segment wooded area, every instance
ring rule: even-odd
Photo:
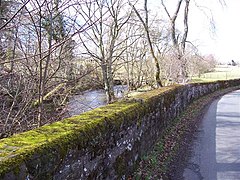
[[[212,55],[200,55],[197,48],[188,38],[189,26],[188,22],[191,0],[176,0],[176,7],[173,13],[168,8],[167,1],[161,0],[157,5],[162,7],[157,14],[152,11],[147,0],[28,0],[0,0],[0,109],[0,138],[9,136],[13,133],[25,131],[60,119],[69,96],[78,91],[82,91],[93,88],[104,88],[109,104],[115,100],[113,89],[115,80],[127,85],[130,91],[145,86],[157,88],[175,83],[185,83],[193,76],[197,76],[212,69],[217,62]],[[177,28],[180,24],[184,29]]]

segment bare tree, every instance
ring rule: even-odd
[[[0,71],[0,77],[3,78],[5,77],[7,81],[1,80],[0,86],[4,88],[0,92],[0,96],[3,97],[3,104],[0,106],[4,109],[0,115],[0,128],[4,128],[3,132],[11,131],[16,127],[16,123],[18,123],[18,131],[31,128],[42,125],[50,121],[48,109],[53,108],[51,113],[54,113],[54,104],[49,105],[46,100],[57,92],[63,90],[69,81],[74,81],[66,76],[71,75],[70,71],[64,69],[72,69],[69,66],[73,60],[73,50],[74,46],[72,38],[85,28],[84,24],[73,32],[71,28],[77,24],[73,17],[73,22],[68,21],[68,24],[64,24],[63,15],[63,11],[73,6],[70,2],[50,1],[30,1],[31,6],[25,6],[4,26],[4,30],[14,30],[11,39],[10,49],[4,61],[0,61],[9,71]],[[4,39],[4,43],[9,42]],[[23,126],[25,128],[19,128]],[[21,6],[21,4],[16,5]]]
[[[150,49],[150,51],[155,63],[156,72],[155,73],[155,78],[157,87],[161,87],[163,86],[161,81],[160,78],[160,67],[159,62],[155,53],[154,50],[152,42],[150,35],[149,24],[148,11],[147,4],[147,0],[145,0],[144,3],[145,20],[143,20],[142,16],[140,14],[137,9],[136,9],[134,5],[132,5],[132,6],[134,10],[134,11],[138,17],[142,24],[144,28],[146,35],[147,39]]]
[[[172,42],[175,49],[177,53],[177,57],[180,62],[180,66],[179,77],[180,75],[182,79],[185,84],[185,82],[188,75],[187,72],[187,65],[186,67],[187,59],[183,56],[185,56],[185,52],[187,39],[188,33],[188,24],[189,8],[190,0],[178,0],[175,11],[174,12],[172,16],[170,14],[163,0],[161,0],[161,3],[169,19],[170,23],[170,27]],[[179,14],[180,9],[183,3],[183,1],[185,2],[184,5],[184,18],[183,16],[184,22],[183,21],[184,27],[184,29],[183,34],[181,40],[178,34],[176,34],[176,21]]]
[[[90,2],[85,2],[85,4],[79,4],[80,11],[76,9],[84,20],[89,23],[93,23],[93,26],[83,33],[79,34],[79,37],[84,48],[85,53],[84,54],[91,58],[98,63],[101,68],[103,80],[108,102],[112,102],[114,100],[113,81],[113,64],[126,49],[120,46],[125,40],[121,40],[120,36],[123,31],[123,28],[129,20],[131,12],[124,12],[124,8],[126,8],[126,5],[123,0],[99,1],[95,0]]]
[[[147,73],[144,72],[146,72],[144,64],[146,61],[146,55],[148,50],[147,46],[148,46],[147,42],[143,39],[141,38],[143,34],[139,32],[139,28],[137,24],[129,24],[128,26],[129,28],[127,32],[128,37],[131,34],[136,34],[140,33],[139,36],[131,36],[127,39],[126,40],[126,47],[128,47],[125,53],[125,56],[123,57],[124,61],[123,65],[126,72],[126,79],[127,85],[129,90],[135,90],[140,87],[145,83],[147,82],[147,78],[151,75]]]
[[[94,0],[88,1],[68,0],[64,1],[60,0],[0,0],[0,107],[0,128],[2,133],[0,137],[4,137],[13,132],[19,132],[27,130],[57,120],[56,116],[52,115],[56,109],[61,109],[71,93],[78,88],[85,90],[91,88],[89,84],[104,87],[109,104],[115,100],[113,89],[115,76],[123,77],[131,89],[136,89],[146,84],[156,87],[162,87],[165,78],[166,85],[172,79],[177,79],[179,74],[185,79],[190,75],[205,71],[210,64],[206,59],[196,55],[192,52],[188,42],[188,21],[190,0],[177,0],[177,6],[172,16],[163,0],[161,1],[170,23],[170,33],[162,24],[162,20],[152,16],[148,7],[148,1],[144,0],[143,11],[137,8],[137,0]],[[184,14],[182,24],[184,28],[181,33],[175,26],[180,13]]]

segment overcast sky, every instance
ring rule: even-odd
[[[215,21],[215,28],[216,26],[215,34],[211,32],[210,24],[209,26],[209,21],[205,18],[203,18],[196,11],[195,12],[192,18],[199,17],[198,23],[193,21],[190,31],[191,32],[189,38],[195,39],[193,38],[199,39],[199,48],[202,53],[211,53],[215,54],[219,61],[223,62],[227,62],[232,59],[236,61],[240,62],[240,21],[237,20],[240,16],[240,0],[226,0],[226,7],[222,7],[218,4],[216,0],[208,0],[212,10],[213,17]],[[195,28],[198,26],[202,26],[203,27]]]
[[[218,0],[191,0],[191,4],[189,18],[189,33],[188,40],[191,40],[199,49],[202,54],[214,54],[217,59],[222,62],[228,62],[234,60],[240,62],[240,21],[238,20],[240,17],[240,0],[225,0],[226,6],[224,7],[219,4]],[[164,13],[164,11],[159,11],[160,4],[160,0],[149,0],[149,8],[153,8],[158,9],[157,13]],[[175,9],[178,0],[165,0],[169,8]],[[210,23],[211,14],[214,19],[215,25],[215,32]],[[195,2],[200,8],[196,6]],[[181,18],[178,19],[181,21]]]

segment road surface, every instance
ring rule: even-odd
[[[240,180],[240,89],[231,93],[225,95],[219,99],[214,101],[209,108],[203,119],[202,123],[199,128],[198,131],[194,137],[193,144],[190,155],[187,162],[182,175],[183,179],[188,180]]]

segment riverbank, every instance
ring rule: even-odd
[[[161,179],[165,180],[172,179],[176,179],[176,176],[180,177],[185,162],[186,164],[186,158],[188,157],[187,150],[191,145],[194,133],[196,132],[204,114],[213,100],[225,94],[240,88],[240,86],[236,87],[230,88],[215,92],[199,99],[195,101],[177,118],[173,122],[165,131],[153,148],[152,151],[142,158],[136,171],[133,175],[133,179]]]
[[[84,112],[89,111],[102,106],[107,105],[106,95],[104,90],[101,85],[89,86],[91,85],[85,86],[76,85],[76,87],[68,86],[64,83],[59,85],[46,95],[43,104],[42,120],[41,123],[43,125],[47,125],[61,120],[65,118],[80,114]],[[36,101],[34,105],[29,107],[27,112],[22,112],[24,119],[22,120],[14,117],[13,120],[9,118],[7,113],[3,115],[6,110],[0,113],[0,139],[9,137],[13,135],[34,129],[38,127],[38,122],[37,118],[38,112],[38,101]],[[127,92],[127,85],[114,85],[114,92],[117,99],[123,98],[125,90]],[[11,102],[8,103],[6,99],[7,96],[2,96],[0,91],[0,98],[2,98],[2,102],[0,104],[5,102],[6,106],[11,107]],[[17,106],[12,108],[12,115],[16,114],[21,111]]]

